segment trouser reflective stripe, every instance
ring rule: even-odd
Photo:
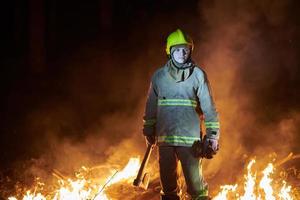
[[[193,198],[197,198],[200,196],[207,196],[208,192],[207,185],[204,180],[202,174],[202,170],[201,161],[199,164],[199,159],[194,157],[192,153],[192,147],[164,146],[159,146],[159,165],[160,175],[162,187],[162,193],[166,195],[173,195],[179,192],[179,189],[177,183],[178,176],[177,171],[177,160],[180,160],[182,167],[183,173],[187,187],[187,191]]]
[[[146,119],[148,120],[143,120],[144,124],[144,126],[149,127],[154,126],[156,123],[156,119]]]

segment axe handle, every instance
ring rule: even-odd
[[[146,151],[142,162],[140,167],[136,178],[134,182],[135,183],[139,183],[141,181],[143,174],[144,170],[146,167],[152,151],[154,147],[154,145],[148,145]]]

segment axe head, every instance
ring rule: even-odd
[[[145,173],[141,179],[135,179],[133,183],[133,185],[144,189],[145,190],[149,189],[148,188],[149,183],[150,179],[150,175],[149,173]]]

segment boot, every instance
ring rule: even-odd
[[[201,196],[194,199],[194,198],[191,200],[211,200],[212,198],[208,196]]]
[[[180,200],[180,197],[176,195],[161,195],[161,200]]]

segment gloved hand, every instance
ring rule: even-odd
[[[205,158],[209,159],[213,158],[213,157],[217,152],[219,150],[219,146],[218,141],[217,139],[207,138],[205,135],[204,139],[203,150],[205,157]]]
[[[154,145],[156,143],[156,139],[155,136],[145,136],[146,144],[149,145]]]
[[[203,142],[199,140],[196,141],[195,140],[192,146],[192,150],[194,157],[199,158],[203,158],[205,156],[204,153]]]

